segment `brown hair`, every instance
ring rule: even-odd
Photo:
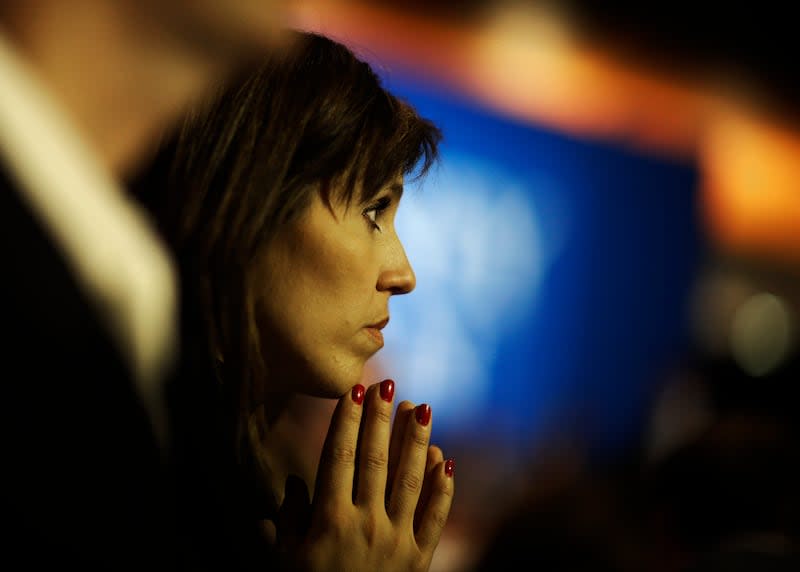
[[[256,328],[251,284],[255,258],[280,227],[303,213],[314,193],[332,187],[346,204],[369,201],[398,174],[422,176],[436,159],[441,133],[435,125],[419,116],[410,106],[386,91],[371,67],[345,46],[315,33],[296,32],[287,53],[272,55],[244,77],[225,86],[209,104],[192,113],[159,152],[149,173],[136,184],[155,214],[168,241],[174,248],[181,266],[184,295],[189,298],[189,311],[203,313],[205,323],[199,327],[210,336],[188,351],[206,352],[206,359],[219,353],[225,364],[217,374],[224,385],[236,385],[239,423],[252,412],[255,380],[267,375],[263,354],[265,348]]]

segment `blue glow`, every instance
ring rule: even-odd
[[[442,162],[417,189],[407,191],[397,218],[398,230],[417,274],[417,291],[392,300],[392,321],[386,332],[386,349],[380,354],[383,368],[395,376],[399,398],[432,404],[440,441],[498,437],[524,446],[558,423],[587,434],[599,449],[621,446],[636,438],[653,388],[687,346],[687,300],[703,245],[696,209],[697,170],[694,164],[669,161],[608,144],[588,142],[500,117],[436,88],[393,76],[386,78],[388,86],[443,128]]]

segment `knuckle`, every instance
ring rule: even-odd
[[[421,489],[422,481],[421,476],[414,473],[405,472],[398,476],[398,486],[403,490],[414,493],[418,493]]]
[[[436,494],[446,499],[452,500],[453,495],[454,497],[454,492],[452,484],[452,480],[447,480],[439,478],[435,487]]]
[[[388,457],[385,451],[375,451],[366,454],[363,458],[365,465],[368,470],[382,472],[387,470],[388,464]]]
[[[362,407],[351,407],[347,414],[346,421],[354,425],[358,425],[360,423],[362,414]]]
[[[449,516],[449,512],[440,509],[438,510],[434,510],[430,513],[430,517],[435,526],[440,529],[443,529],[447,523]]]
[[[427,453],[428,443],[429,441],[427,433],[419,431],[414,431],[411,441],[412,446],[419,450],[423,451]]]
[[[347,445],[336,445],[329,449],[326,455],[326,461],[335,465],[346,465],[355,463],[356,451],[354,447]]]
[[[378,422],[388,424],[391,422],[391,414],[390,410],[382,407],[377,407],[374,413],[375,418]]]

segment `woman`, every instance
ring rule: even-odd
[[[390,296],[413,291],[415,278],[393,225],[406,176],[425,174],[437,156],[439,130],[385,90],[371,68],[343,46],[316,34],[297,33],[291,48],[230,85],[186,122],[156,157],[151,171],[136,183],[180,261],[184,302],[183,367],[171,392],[178,483],[196,564],[259,566],[273,556],[292,569],[427,570],[448,515],[453,491],[453,460],[444,461],[441,449],[429,445],[431,412],[426,404],[399,403],[391,426],[394,381],[360,386],[366,361],[382,347]],[[314,482],[299,482],[289,471],[276,443],[275,432],[296,394],[338,399]]]

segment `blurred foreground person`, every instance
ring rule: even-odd
[[[151,144],[154,135],[179,116],[185,106],[248,59],[275,45],[285,3],[242,0],[228,2],[172,0],[5,0],[0,6],[0,245],[4,338],[2,357],[7,366],[0,419],[3,470],[0,479],[0,547],[4,561],[26,569],[68,568],[114,570],[175,565],[171,499],[166,498],[163,457],[168,451],[162,387],[171,370],[176,348],[175,275],[170,257],[139,207],[118,187],[118,178],[136,167]]]

